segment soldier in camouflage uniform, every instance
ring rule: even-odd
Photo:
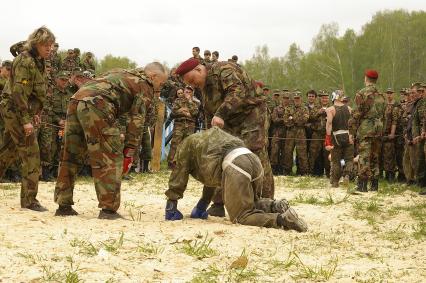
[[[51,54],[50,53],[49,61],[51,62],[52,70],[53,75],[56,75],[61,69],[62,60],[60,56],[57,52],[59,45],[58,43],[54,43]]]
[[[120,199],[121,177],[128,172],[133,161],[133,157],[140,142],[146,115],[155,107],[154,96],[154,90],[160,90],[161,85],[166,81],[167,75],[163,66],[159,63],[150,63],[144,69],[126,70],[117,69],[109,72],[103,76],[85,84],[73,95],[68,106],[64,137],[65,139],[63,152],[60,163],[54,199],[59,205],[55,215],[64,216],[78,214],[72,207],[74,183],[78,168],[82,163],[86,152],[88,153],[98,199],[101,210],[98,217],[102,219],[115,219],[120,217],[117,211],[120,205]],[[129,112],[129,118],[124,143],[120,140],[120,133],[118,117]]]
[[[412,89],[416,89],[419,97],[420,98],[417,104],[412,123],[413,142],[417,147],[417,166],[416,175],[417,183],[422,189],[420,194],[425,195],[426,193],[426,163],[425,165],[426,146],[425,142],[426,136],[426,93],[425,89],[426,85],[418,83],[413,85]]]
[[[377,89],[375,84],[378,78],[378,73],[374,70],[365,70],[365,87],[356,93],[355,100],[357,107],[353,112],[353,116],[354,122],[351,124],[354,125],[353,132],[355,132],[359,145],[358,179],[357,190],[363,192],[367,192],[367,186],[369,179],[371,182],[370,190],[374,191],[378,191],[379,167],[381,143],[381,139],[383,132],[383,122],[385,110],[385,100],[383,96]]]
[[[271,153],[270,157],[271,161],[271,165],[276,174],[283,174],[283,167],[282,161],[284,157],[284,149],[286,134],[286,128],[284,125],[284,115],[286,108],[290,106],[290,95],[288,91],[283,93],[281,105],[274,108],[272,115],[272,125],[273,129],[272,134],[271,149]]]
[[[222,187],[226,209],[232,222],[247,225],[285,229],[286,230],[293,229],[300,232],[307,232],[307,225],[288,204],[286,200],[276,201],[272,199],[258,199],[257,192],[262,190],[258,187],[263,185],[263,170],[262,165],[258,157],[245,147],[243,141],[223,131],[217,127],[192,135],[185,139],[179,148],[176,157],[176,166],[169,177],[169,188],[165,193],[168,199],[166,206],[165,216],[166,220],[179,220],[183,218],[182,214],[177,208],[177,200],[182,198],[188,182],[189,174],[206,186],[211,187]],[[207,219],[206,208],[209,200],[200,199],[192,211],[191,218]]]
[[[396,170],[396,156],[395,152],[396,138],[396,134],[397,124],[401,114],[400,106],[394,99],[394,92],[391,88],[386,91],[386,105],[384,121],[384,129],[382,143],[381,167],[385,172],[386,179],[390,182],[394,181]],[[382,171],[380,171],[381,176]]]
[[[244,70],[235,64],[230,62],[218,62],[209,66],[205,66],[193,59],[189,59],[180,65],[175,74],[181,75],[186,83],[202,90],[202,95],[203,108],[205,112],[207,124],[221,127],[227,132],[242,139],[247,147],[253,152],[258,155],[265,172],[264,184],[262,192],[256,192],[263,197],[273,198],[274,194],[274,184],[272,172],[267,151],[267,110],[265,100],[261,93],[256,92],[256,84],[247,74]],[[208,212],[218,216],[224,215],[223,201],[221,199],[222,194],[218,193],[215,199],[213,209]],[[212,195],[213,189],[207,187],[203,190],[203,194]]]
[[[284,124],[286,128],[286,139],[284,149],[284,157],[283,161],[284,173],[286,175],[292,175],[293,159],[293,154],[295,148],[298,159],[298,172],[302,175],[308,174],[309,166],[307,152],[307,147],[305,125],[309,118],[309,110],[302,102],[300,92],[295,92],[293,98],[294,105],[287,107],[284,113]]]
[[[40,121],[40,113],[46,98],[46,91],[47,87],[44,60],[48,58],[55,37],[51,31],[45,27],[41,27],[34,31],[29,37],[26,43],[25,50],[15,58],[12,65],[11,76],[3,92],[3,97],[0,107],[0,112],[5,124],[5,129],[4,141],[0,148],[0,177],[2,177],[9,166],[19,157],[22,165],[21,170],[22,181],[21,190],[21,207],[37,211],[46,211],[36,198],[38,190],[40,163],[40,152],[34,128]]]
[[[326,121],[327,117],[326,110],[329,105],[329,97],[328,93],[324,91],[320,91],[319,97],[320,99],[319,103],[316,103],[309,113],[309,117],[310,127],[312,132],[311,139],[309,146],[309,173],[313,175],[317,175],[318,174],[323,175],[325,169],[326,176],[329,177],[330,173],[330,162],[328,159],[328,151],[325,150],[323,138],[325,137],[326,131]],[[319,168],[314,169],[317,162]]]
[[[12,62],[8,60],[6,60],[2,62],[2,63],[0,71],[0,103],[1,101],[2,96],[1,94],[4,88],[10,77],[11,70],[12,66]],[[5,128],[4,127],[4,122],[0,114],[0,147],[3,142],[3,137]]]
[[[95,64],[94,57],[92,52],[89,52],[85,53],[84,57],[81,63],[81,68],[84,70],[90,70],[94,72],[96,67]]]
[[[396,131],[395,146],[395,154],[397,169],[398,176],[397,178],[398,182],[405,182],[406,180],[404,172],[403,163],[403,159],[405,147],[405,142],[404,133],[406,126],[406,120],[403,119],[403,115],[405,107],[408,97],[408,93],[406,89],[401,89],[400,93],[400,97],[398,110],[399,112]]]
[[[67,54],[67,55],[64,59],[61,66],[61,69],[65,71],[69,71],[70,72],[74,70],[74,68],[79,67],[75,59],[75,53],[73,49],[68,49]]]
[[[412,125],[414,114],[416,109],[416,105],[419,100],[418,95],[416,89],[414,89],[409,91],[404,111],[402,117],[402,121],[405,126],[404,131],[405,147],[404,151],[403,164],[404,174],[408,185],[412,185],[415,184],[415,180],[417,155],[417,147],[413,142]]]
[[[172,111],[171,115],[174,120],[173,132],[168,159],[169,167],[172,168],[174,167],[174,158],[176,150],[179,144],[187,137],[195,132],[195,126],[196,118],[199,112],[199,104],[193,100],[193,88],[190,86],[186,86],[182,97],[176,99],[173,104]]]

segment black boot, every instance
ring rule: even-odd
[[[224,204],[222,203],[213,203],[207,211],[207,213],[211,216],[221,217],[225,217],[225,213]]]
[[[378,191],[378,179],[373,179],[372,178],[371,183],[370,191]]]
[[[59,206],[55,213],[55,216],[73,216],[78,215],[78,212],[73,209],[71,205],[59,205]]]
[[[102,209],[99,214],[98,217],[98,219],[102,219],[113,220],[124,218],[122,216],[115,211],[107,209]]]
[[[47,182],[52,181],[52,177],[50,173],[50,168],[47,166],[42,166],[42,176],[41,180]]]
[[[386,171],[385,176],[386,174],[386,179],[389,183],[393,183],[394,181],[394,176],[395,178],[394,172],[388,171]]]
[[[358,178],[356,190],[360,192],[367,192],[367,180],[363,179]]]

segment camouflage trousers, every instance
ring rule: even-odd
[[[405,143],[405,148],[403,162],[404,173],[407,181],[415,181],[416,177],[416,175],[417,165],[416,167],[417,159],[416,161],[418,148],[416,145]]]
[[[308,159],[309,157],[309,172],[310,174],[314,174],[315,168],[315,164],[318,158],[320,158],[322,162],[320,162],[325,170],[327,177],[330,173],[330,162],[328,159],[328,153],[329,153],[325,148],[323,138],[324,140],[325,134],[325,133],[318,131],[313,131],[312,133],[312,137],[310,138],[314,139],[310,141]]]
[[[291,174],[293,165],[293,152],[296,148],[296,153],[298,157],[299,165],[299,172],[303,175],[308,173],[309,163],[308,165],[307,147],[305,129],[304,127],[293,127],[287,129],[286,141],[284,148],[284,154],[283,165],[285,174]]]
[[[40,151],[41,166],[47,166],[51,165],[52,161],[52,135],[53,133],[52,126],[48,125],[41,125],[37,130],[37,137],[39,145]]]
[[[395,140],[387,140],[382,142],[382,149],[381,162],[383,170],[387,172],[395,172],[396,170],[396,165],[395,146]]]
[[[0,148],[0,177],[2,177],[8,168],[19,158],[21,161],[21,173],[22,181],[21,186],[20,201],[21,207],[27,207],[33,204],[38,204],[37,196],[40,170],[40,154],[39,147],[35,133],[25,137],[23,126],[19,122],[19,117],[14,106],[9,104],[1,108],[0,112],[5,124],[5,130],[3,139],[3,143]]]
[[[98,207],[104,209],[115,211],[120,207],[120,193],[122,172],[123,154],[123,144],[120,139],[120,132],[117,121],[111,119],[115,111],[114,106],[106,102],[103,103],[102,107],[97,108],[93,104],[83,101],[71,100],[68,107],[64,136],[64,143],[63,152],[59,167],[54,199],[59,205],[73,205],[73,194],[75,179],[79,168],[83,165],[86,152],[88,153],[97,196],[99,203]]]
[[[271,149],[270,162],[272,166],[279,165],[281,165],[284,151],[285,140],[284,139],[286,136],[286,130],[284,126],[275,126],[273,132],[272,131]]]
[[[398,174],[404,176],[403,164],[404,148],[405,148],[403,138],[402,140],[398,139],[397,140],[395,146],[395,158]]]
[[[426,150],[426,145],[425,141],[421,141],[420,143],[416,144],[417,150],[416,170],[416,179],[417,181],[421,181],[425,179],[426,177],[426,162],[425,158]]]
[[[330,179],[332,184],[338,183],[341,176],[351,176],[353,169],[354,149],[354,145],[350,144],[346,146],[339,146],[335,145],[331,152],[331,164]],[[341,162],[342,158],[345,162],[345,165],[343,169],[343,175],[342,173]]]
[[[177,147],[186,137],[194,133],[195,131],[195,122],[184,120],[182,121],[175,121],[174,123],[173,130],[173,134],[171,142],[170,149],[168,156],[168,160],[169,162],[173,162]]]
[[[380,172],[379,168],[380,162],[381,142],[379,138],[373,138],[370,137],[361,139],[360,138],[359,145],[358,178],[364,180],[378,179]]]
[[[151,135],[150,128],[148,127],[144,127],[144,129],[143,133],[141,137],[141,141],[138,149],[135,153],[133,162],[133,166],[137,167],[141,160],[146,160],[150,161],[152,158],[152,154]]]

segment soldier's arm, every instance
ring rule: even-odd
[[[275,124],[282,124],[283,122],[283,116],[282,109],[278,108],[280,107],[275,107],[272,113],[271,118],[272,122]]]
[[[188,106],[189,114],[190,112],[192,118],[196,118],[199,112],[199,104],[194,101],[190,101],[189,104],[189,108]]]
[[[11,96],[17,108],[21,115],[21,124],[27,124],[31,122],[30,115],[29,116],[28,95],[29,95],[28,90],[29,86],[32,82],[31,81],[33,77],[32,69],[30,65],[27,61],[21,59],[16,65],[14,69],[13,76],[13,82],[11,86]]]
[[[225,121],[232,115],[246,111],[246,109],[257,104],[253,101],[256,99],[250,99],[248,94],[246,88],[241,80],[235,73],[234,69],[226,69],[221,72],[219,80],[221,85],[224,92],[224,102],[220,105],[215,114],[215,116],[219,117]]]
[[[420,136],[420,127],[419,112],[417,108],[417,111],[414,111],[412,122],[412,133],[413,139],[414,139],[419,136]]]
[[[134,149],[138,147],[143,131],[145,119],[146,111],[146,107],[145,102],[143,98],[143,94],[141,93],[135,96],[134,101],[131,108],[129,112],[128,123],[126,129],[125,144],[125,148],[130,148]]]

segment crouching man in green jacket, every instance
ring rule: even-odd
[[[307,231],[307,225],[289,205],[286,200],[258,199],[255,192],[261,191],[259,187],[263,185],[263,169],[259,158],[244,146],[243,141],[223,131],[216,126],[208,130],[187,137],[178,148],[175,158],[176,164],[169,179],[169,188],[165,193],[168,198],[166,206],[165,220],[179,220],[183,218],[182,214],[177,208],[177,200],[182,198],[188,182],[189,174],[206,186],[211,187],[223,187],[223,197],[226,209],[232,222],[254,226],[290,229],[302,232]],[[207,219],[208,215],[206,209],[213,195],[203,195],[192,211],[191,218]]]

